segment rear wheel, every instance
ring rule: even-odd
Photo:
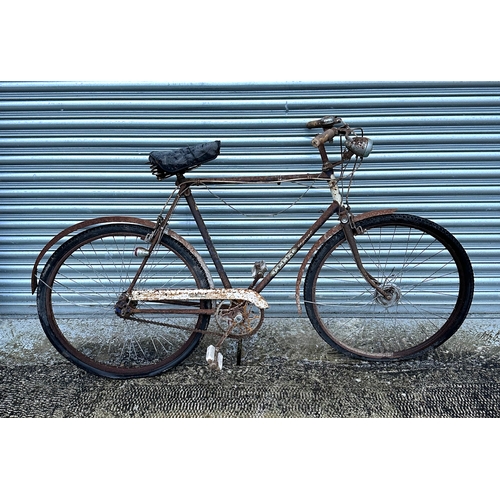
[[[141,226],[128,224],[108,224],[94,227],[74,236],[57,249],[47,263],[40,277],[37,299],[39,317],[46,335],[59,352],[80,367],[99,375],[115,378],[126,378],[156,375],[180,363],[195,349],[204,330],[208,327],[210,316],[201,310],[211,309],[212,301],[195,301],[172,304],[136,301],[127,303],[120,300],[143,260],[136,252],[137,248],[149,247],[144,240],[152,229]],[[134,289],[187,288],[209,288],[210,278],[190,251],[175,239],[165,235],[149,259]],[[183,315],[183,310],[192,312]],[[192,313],[200,308],[200,313]]]
[[[338,232],[321,247],[311,262],[304,285],[305,306],[311,323],[325,341],[345,354],[368,360],[394,360],[410,358],[442,343],[457,331],[467,315],[473,296],[473,271],[467,254],[458,241],[444,228],[430,221],[412,215],[392,214],[369,218],[357,223],[361,233],[354,236],[364,267],[390,297],[386,297],[377,291],[364,280],[355,263],[343,231]]]

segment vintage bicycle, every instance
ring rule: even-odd
[[[185,177],[187,172],[215,159],[220,153],[220,140],[171,151],[154,151],[149,156],[150,170],[160,180],[175,176],[175,187],[155,222],[133,217],[104,217],[88,220],[67,228],[47,243],[36,260],[32,274],[32,292],[37,291],[38,315],[45,334],[60,353],[81,368],[98,375],[114,378],[155,376],[179,364],[193,352],[203,335],[213,335],[216,340],[207,349],[206,359],[211,367],[222,369],[222,345],[227,338],[242,339],[256,333],[262,324],[268,304],[262,293],[266,287],[328,220],[334,222],[311,246],[304,258],[296,280],[295,295],[299,312],[302,308],[300,293],[303,281],[303,301],[308,318],[316,331],[326,342],[343,353],[365,360],[386,361],[412,358],[440,345],[456,332],[468,314],[473,295],[474,282],[472,266],[464,248],[449,231],[432,221],[413,215],[397,213],[393,208],[354,215],[347,201],[354,174],[372,149],[373,141],[365,136],[361,128],[352,128],[339,117],[327,116],[307,123],[307,127],[323,129],[312,141],[322,158],[319,173],[207,178]],[[299,181],[324,182],[332,196],[332,202],[284,256],[269,270],[263,261],[256,261],[247,288],[234,288],[215,247],[194,196],[195,188],[218,184],[277,184]],[[181,200],[185,201],[205,243],[221,284],[216,288],[208,266],[194,246],[169,227],[169,222]],[[338,139],[341,159],[330,162],[325,146]],[[45,264],[39,278],[37,268],[45,254],[58,243],[57,247]]]

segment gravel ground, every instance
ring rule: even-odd
[[[318,417],[500,417],[500,330],[498,322],[468,320],[464,328],[437,350],[422,359],[395,363],[368,363],[350,359],[332,350],[302,321],[290,323],[286,320],[268,320],[259,334],[245,341],[243,364],[236,366],[234,344],[227,346],[224,371],[215,372],[207,368],[204,361],[206,342],[183,364],[158,377],[123,381],[110,380],[86,373],[65,360],[49,345],[35,319],[1,319],[0,326],[0,416],[7,417]]]

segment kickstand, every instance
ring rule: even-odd
[[[236,362],[237,366],[241,366],[242,350],[242,339],[240,339],[238,340],[237,349],[237,357]]]

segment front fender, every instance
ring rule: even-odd
[[[300,301],[300,289],[302,278],[308,263],[312,257],[325,242],[342,229],[342,225],[340,223],[332,228],[320,237],[311,248],[305,257],[299,270],[296,283],[295,292],[295,298],[297,307],[299,314],[302,314],[302,309]],[[382,215],[387,215],[396,212],[396,209],[387,209],[383,210],[369,211],[354,217],[352,221],[357,222],[372,217]]]
[[[80,230],[101,224],[118,223],[127,223],[141,225],[153,229],[157,226],[154,222],[144,219],[134,217],[116,216],[111,217],[103,217],[91,219],[82,222],[68,227],[59,233],[46,244],[39,254],[34,264],[31,276],[31,286],[32,294],[37,290],[38,280],[37,276],[39,263],[47,252],[58,242],[65,237]],[[166,233],[174,239],[188,248],[205,272],[209,280],[210,287],[214,288],[213,280],[207,266],[199,254],[190,243],[172,230],[167,229]]]

